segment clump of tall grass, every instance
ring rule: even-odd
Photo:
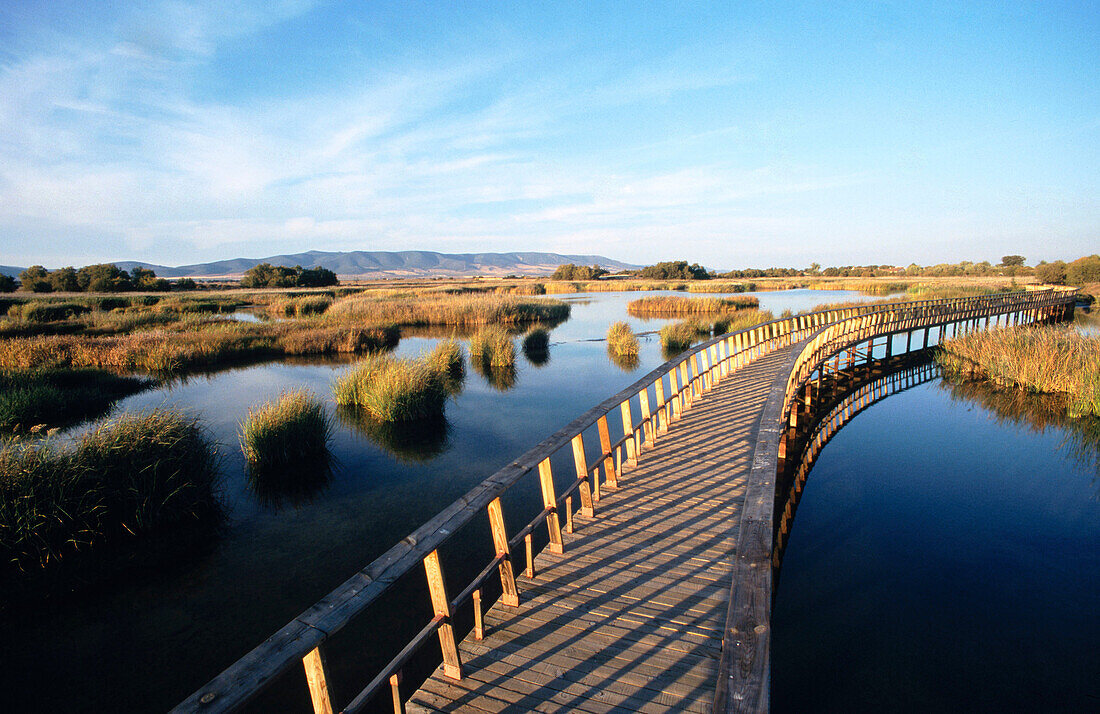
[[[506,329],[497,325],[490,325],[475,332],[470,338],[469,343],[471,362],[479,367],[497,367],[514,366],[515,360],[515,348],[511,336]]]
[[[370,324],[425,325],[483,325],[520,324],[529,322],[562,320],[569,316],[569,304],[557,300],[522,298],[510,295],[476,294],[450,296],[435,294],[395,296],[382,296],[361,294],[336,301],[325,315],[331,320],[354,320]]]
[[[122,376],[98,370],[66,370],[51,371],[36,370],[0,373],[0,430],[10,432],[18,430],[26,431],[34,427],[55,427],[100,415],[106,412],[118,399],[146,388],[151,384],[150,380]]]
[[[549,360],[549,332],[546,328],[538,327],[529,331],[525,336],[522,345],[523,352],[528,361],[535,366],[544,366]]]
[[[1001,386],[1029,391],[1064,395],[1067,413],[1072,417],[1100,416],[1100,337],[1080,335],[1075,331],[1055,326],[1007,328],[974,332],[945,341],[937,352],[936,361],[949,377],[985,379]]]
[[[459,341],[452,337],[441,341],[429,352],[422,356],[422,360],[442,377],[444,385],[449,394],[456,395],[461,391],[465,375],[465,358],[463,349]]]
[[[700,331],[699,325],[691,322],[684,321],[666,325],[659,330],[660,341],[665,355],[673,355],[686,350],[699,335]]]
[[[425,360],[397,359],[387,355],[374,355],[359,362],[357,366],[336,381],[333,388],[335,399],[338,405],[357,407],[373,419],[384,421],[411,421],[439,416],[443,413],[448,391],[442,374]]]
[[[69,446],[57,446],[50,440],[37,444],[7,443],[0,451],[0,568],[30,571],[58,562],[81,550],[150,533],[217,513],[218,455],[197,420],[174,411],[155,411],[118,418],[99,425]]]
[[[620,321],[611,324],[608,330],[607,337],[607,346],[609,351],[619,355],[637,355],[640,349],[639,342],[627,324]]]
[[[760,301],[754,296],[743,296],[727,298],[692,298],[676,296],[655,296],[633,300],[628,303],[628,311],[631,315],[651,317],[665,317],[723,313],[758,306]]]
[[[254,482],[276,479],[283,482],[298,475],[305,476],[315,471],[328,472],[330,456],[328,445],[332,432],[332,423],[322,403],[313,395],[303,390],[283,392],[278,400],[250,410],[241,425],[240,443],[248,465],[250,479]]]
[[[711,322],[709,328],[710,333],[715,336],[737,331],[749,327],[768,322],[774,319],[773,315],[769,310],[742,310],[735,313],[722,315]]]

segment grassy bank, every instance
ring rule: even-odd
[[[627,306],[629,314],[642,317],[672,317],[694,315],[710,315],[758,307],[759,299],[753,296],[745,296],[729,298],[692,298],[676,296],[653,296],[630,301]]]
[[[217,513],[216,483],[219,463],[213,447],[195,419],[167,410],[123,417],[102,424],[68,447],[46,442],[32,445],[6,444],[0,452],[0,569],[33,571],[66,559],[81,550],[112,544]]]
[[[1000,386],[1028,391],[1061,395],[1064,399],[1067,413],[1072,417],[1100,416],[1100,338],[1085,336],[1063,327],[1048,326],[1003,329],[975,332],[943,342],[935,360],[949,377],[964,379],[983,379]]]

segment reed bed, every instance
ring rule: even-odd
[[[311,295],[291,298],[269,304],[268,313],[276,317],[305,317],[323,314],[334,302],[333,298],[327,295]]]
[[[78,551],[149,534],[220,512],[217,496],[218,456],[196,419],[171,410],[125,416],[103,423],[69,446],[57,446],[50,440],[32,445],[8,443],[0,450],[0,568],[33,571],[69,558]]]
[[[105,414],[118,399],[149,387],[153,383],[146,379],[122,376],[98,370],[66,370],[51,371],[35,370],[0,374],[0,430],[10,433],[40,433],[49,429]]]
[[[628,303],[628,312],[632,315],[646,317],[671,317],[693,315],[708,315],[758,307],[760,301],[754,296],[743,296],[727,298],[691,298],[676,296],[655,296],[633,300]]]
[[[1082,335],[1071,329],[1055,326],[1033,326],[979,331],[945,341],[937,352],[936,361],[948,376],[964,379],[983,379],[1000,386],[1032,392],[1059,394],[1064,396],[1067,412],[1071,417],[1100,416],[1100,337]]]
[[[121,336],[76,336],[72,335],[11,338],[0,340],[0,370],[91,368],[162,375],[244,359],[313,354],[354,353],[386,349],[396,344],[400,334],[395,327],[361,328],[316,326],[305,329],[295,324],[262,325],[220,322],[186,325],[180,330],[161,329]]]
[[[404,422],[437,417],[443,414],[447,393],[444,375],[425,360],[398,359],[385,355],[374,355],[363,360],[354,368],[336,381],[333,388],[335,399],[338,405],[359,408],[372,419],[390,422]]]
[[[305,390],[283,392],[277,401],[267,403],[255,409],[250,409],[241,425],[240,443],[248,465],[250,480],[261,480],[293,478],[297,473],[329,470],[330,454],[328,446],[332,433],[332,422],[320,400]]]
[[[362,294],[336,301],[325,315],[330,320],[352,320],[367,324],[390,324],[416,326],[429,325],[510,325],[542,321],[559,321],[569,317],[569,305],[558,300],[522,298],[509,295],[485,294],[455,295],[412,295],[401,297]]]
[[[608,330],[607,337],[607,346],[609,351],[617,355],[637,355],[640,350],[639,342],[627,323],[619,321],[611,324]]]
[[[868,280],[852,280],[838,279],[813,282],[809,283],[808,288],[816,290],[852,290],[871,295],[887,295],[906,291],[913,283],[907,282]]]

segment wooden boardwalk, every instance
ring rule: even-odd
[[[464,676],[459,682],[445,676],[441,665],[406,704],[408,712],[441,711],[505,712],[711,711],[722,638],[729,602],[731,565],[748,474],[763,406],[793,348],[778,350],[735,373],[696,402],[620,481],[620,489],[604,493],[593,519],[576,517],[575,533],[564,535],[565,556],[544,551],[535,559],[535,579],[519,578],[520,607],[507,607],[498,601],[486,614],[484,639],[477,640],[473,631],[459,644]]]

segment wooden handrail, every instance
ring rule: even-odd
[[[713,712],[768,712],[770,700],[770,615],[772,596],[772,561],[774,550],[775,490],[783,447],[788,436],[799,392],[828,359],[874,338],[1004,314],[1021,314],[1035,320],[1056,316],[1056,310],[1074,304],[1077,290],[1047,288],[965,298],[874,304],[867,310],[846,311],[834,322],[827,322],[806,334],[802,348],[792,352],[770,390],[765,403],[749,476],[734,555],[730,597],[713,708]]]
[[[316,712],[332,711],[326,686],[321,645],[383,594],[392,584],[422,563],[434,569],[437,587],[443,587],[435,550],[484,510],[496,507],[499,520],[493,524],[495,541],[499,538],[497,558],[481,572],[486,579],[497,565],[506,588],[511,574],[510,549],[527,538],[544,519],[555,533],[558,506],[579,490],[582,515],[594,515],[594,497],[599,498],[599,465],[604,466],[604,478],[611,486],[625,464],[637,458],[700,395],[730,373],[772,351],[821,335],[834,322],[858,319],[884,310],[877,304],[833,310],[825,310],[778,319],[704,341],[663,364],[619,392],[597,404],[503,468],[495,472],[267,639],[177,706],[173,711],[232,712],[263,691],[274,679],[300,662],[306,662],[312,693],[323,692],[313,698]],[[499,498],[526,474],[538,471],[543,482],[544,510],[509,541],[499,514]],[[546,492],[550,456],[570,447],[576,460],[577,478],[560,494]],[[590,464],[584,455],[583,432],[597,423],[601,433],[600,456]],[[618,411],[622,415],[623,437],[612,444],[606,432],[608,418]],[[376,688],[404,665],[395,659],[371,683]],[[374,693],[365,689],[352,702],[362,704]],[[915,301],[907,306],[937,305],[950,301]],[[414,641],[420,646],[431,639],[422,632]],[[641,419],[634,423],[632,400],[637,404]],[[432,632],[451,628],[446,621]],[[572,513],[566,507],[567,520],[571,525]],[[448,667],[459,672],[457,660]],[[478,590],[468,586],[463,596]]]

